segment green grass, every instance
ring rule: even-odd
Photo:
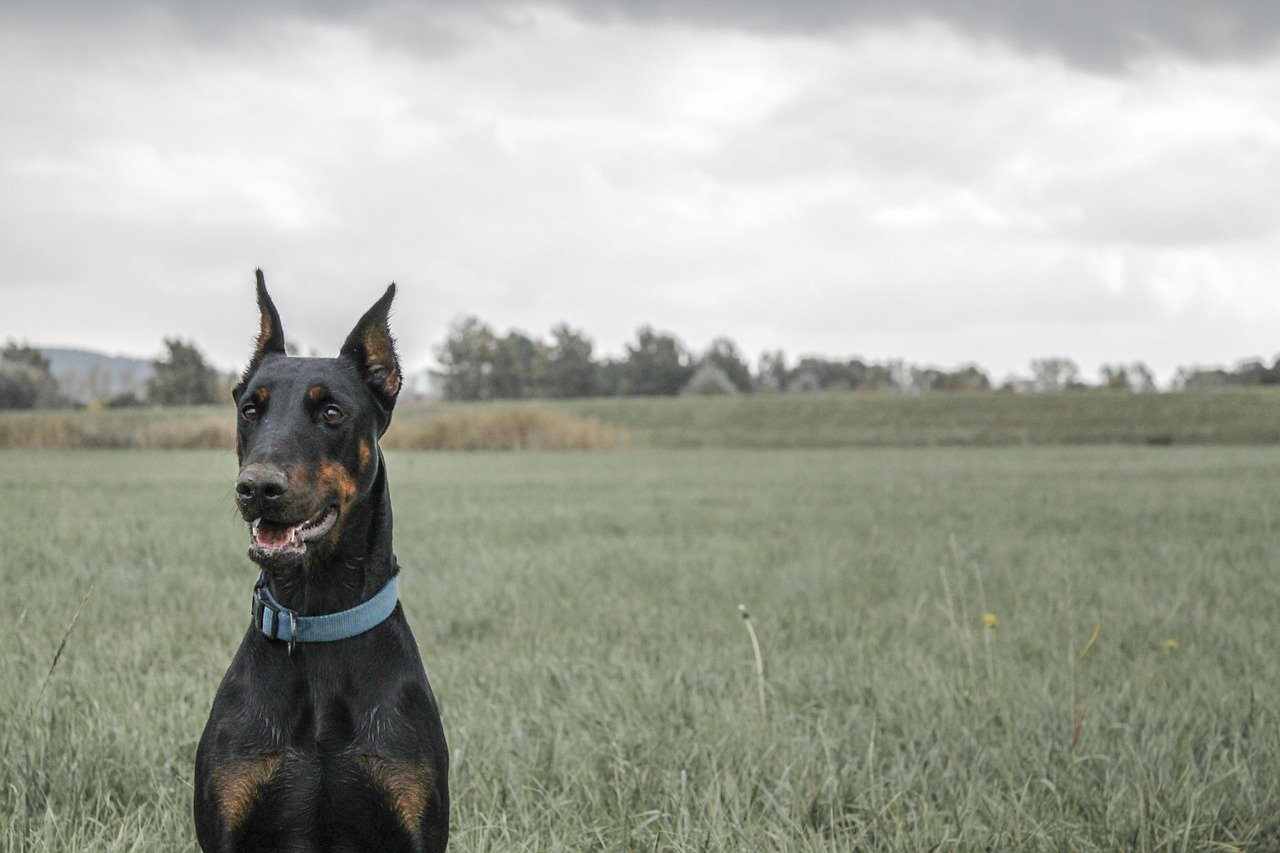
[[[457,850],[1217,849],[1275,850],[1280,843],[1280,642],[1277,626],[1280,455],[1267,448],[1034,448],[390,454],[404,602],[441,704],[453,755],[454,841]],[[218,452],[0,452],[0,850],[167,850],[193,847],[189,802],[194,751],[215,687],[245,627],[253,567],[242,557],[247,535],[231,509],[232,455]],[[769,721],[761,721],[750,642],[736,607],[750,606],[765,659]],[[42,697],[39,690],[74,612],[88,599]]]
[[[443,416],[501,417],[512,409],[545,409],[620,429],[619,442],[649,448],[792,448],[1126,444],[1280,444],[1280,391],[1270,388],[1228,388],[1177,393],[1135,394],[1093,390],[1053,394],[959,393],[918,395],[837,393],[813,395],[759,395],[713,398],[612,398],[523,402],[401,404],[388,441],[407,447],[421,447],[420,437],[441,426]],[[234,444],[234,415],[229,406],[89,412],[0,413],[0,447],[151,448],[224,448]]]
[[[1178,393],[1136,394],[1094,390],[1051,394],[959,393],[917,395],[837,393],[814,395],[759,395],[710,398],[623,398],[564,401],[553,404],[569,414],[627,427],[641,446],[672,448],[703,447],[771,448],[917,446],[1003,446],[1029,444],[1280,443],[1280,394],[1272,389],[1225,389]]]

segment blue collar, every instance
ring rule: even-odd
[[[393,613],[398,603],[397,577],[393,576],[380,591],[368,600],[357,606],[337,613],[315,616],[302,616],[278,603],[268,588],[264,578],[261,574],[254,590],[252,606],[253,624],[269,639],[288,641],[290,655],[296,642],[331,642],[349,638],[365,632],[382,623]]]

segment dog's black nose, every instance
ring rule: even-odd
[[[287,475],[281,470],[273,466],[263,465],[251,465],[242,470],[235,486],[237,498],[240,502],[248,504],[266,504],[280,500],[287,492]]]

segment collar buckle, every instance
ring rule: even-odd
[[[261,574],[254,586],[251,602],[251,615],[253,623],[260,630],[264,630],[264,611],[271,608],[263,599],[262,592],[265,585],[265,579]]]
[[[263,633],[273,640],[288,640],[288,654],[292,656],[298,640],[299,619],[295,611],[280,606],[274,599],[267,588],[265,574],[260,576],[254,587],[251,605],[251,613],[253,624]],[[284,619],[287,615],[288,629],[287,635],[282,632]]]

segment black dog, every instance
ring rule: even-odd
[[[194,812],[199,843],[205,851],[445,850],[448,837],[448,754],[437,706],[397,595],[388,481],[378,440],[388,426],[402,380],[387,320],[395,285],[360,319],[334,359],[286,357],[280,319],[258,270],[256,288],[262,323],[253,357],[233,395],[238,407],[236,500],[244,519],[252,525],[249,555],[263,570],[253,596],[253,622],[218,690],[196,757]]]

